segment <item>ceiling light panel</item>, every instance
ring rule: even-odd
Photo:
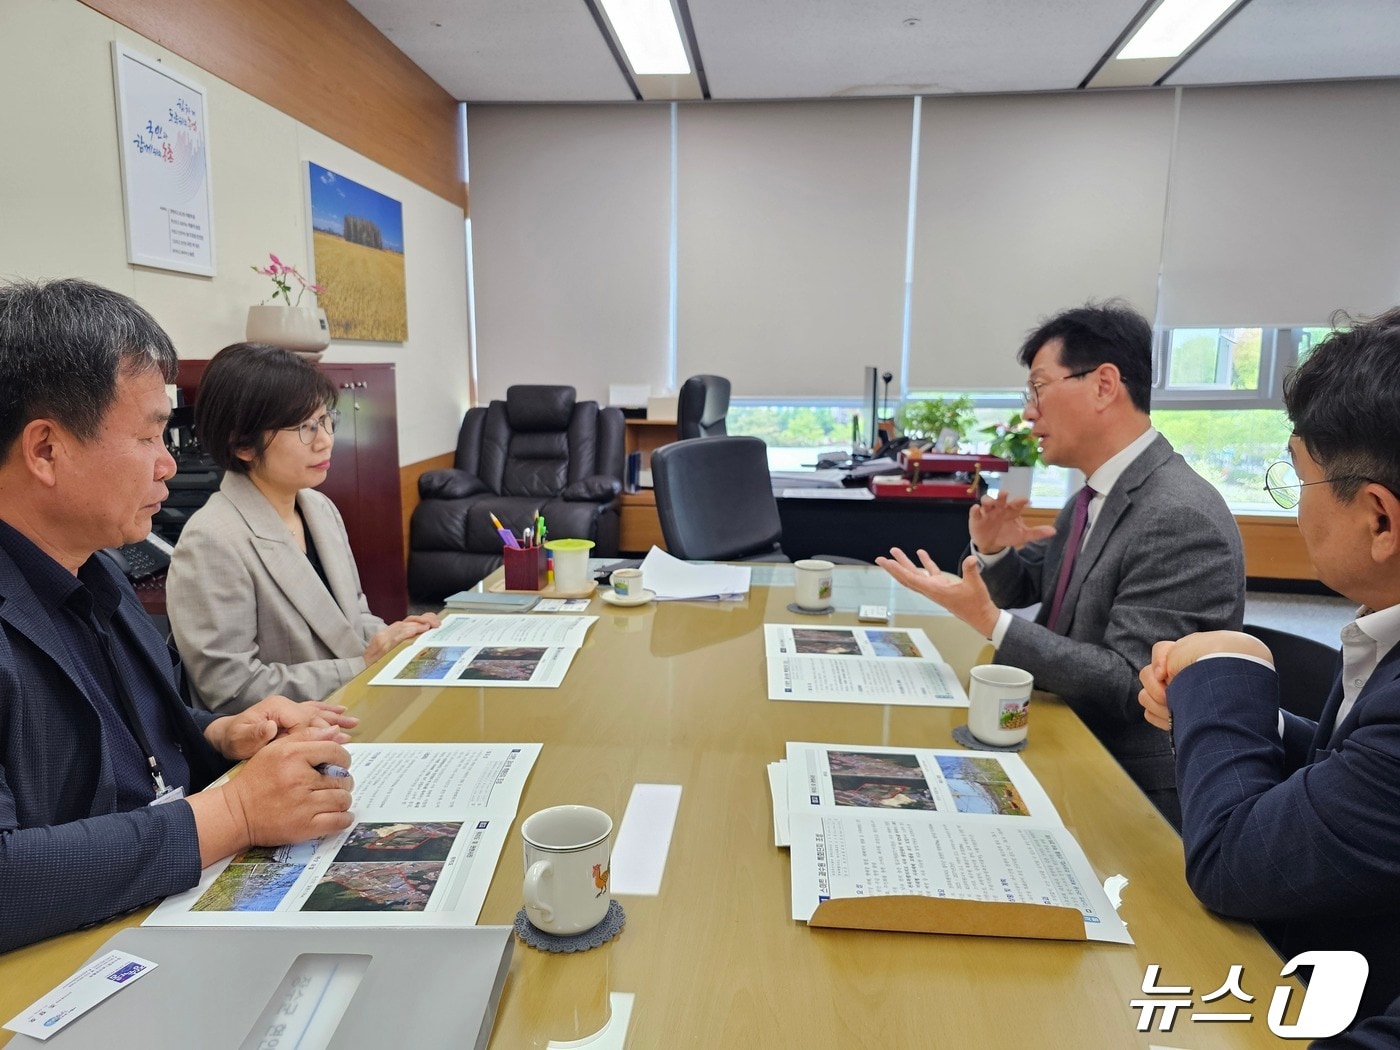
[[[1175,58],[1184,52],[1234,4],[1237,0],[1164,0],[1117,54],[1118,59],[1129,59]]]
[[[683,75],[692,72],[674,11],[669,0],[598,0],[635,75]]]

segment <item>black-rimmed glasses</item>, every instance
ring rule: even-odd
[[[339,409],[328,409],[325,414],[315,419],[306,421],[297,426],[280,428],[284,430],[297,432],[303,444],[309,445],[316,441],[317,431],[323,429],[329,435],[334,435],[341,415]]]
[[[1038,382],[1029,382],[1021,393],[1023,405],[1039,407],[1040,390],[1047,386],[1062,380],[1080,378],[1095,372],[1099,366],[1085,370],[1065,375]]]

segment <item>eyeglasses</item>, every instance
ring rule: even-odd
[[[306,421],[297,426],[280,428],[284,430],[297,432],[303,445],[311,445],[316,439],[318,430],[323,429],[329,435],[334,435],[341,415],[340,411],[336,409],[328,409],[325,414],[315,419]]]
[[[1086,370],[1038,382],[1029,382],[1021,394],[1023,405],[1039,407],[1040,391],[1046,386],[1062,380],[1080,378],[1097,371],[1099,365]]]
[[[1265,475],[1264,488],[1278,505],[1284,509],[1293,509],[1298,506],[1301,496],[1301,488],[1312,485],[1342,482],[1372,482],[1372,479],[1357,475],[1345,475],[1308,482],[1302,482],[1293,464],[1285,459],[1269,465]]]

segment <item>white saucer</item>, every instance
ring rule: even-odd
[[[648,603],[654,600],[656,596],[655,592],[644,588],[639,594],[629,597],[620,597],[612,590],[600,590],[599,595],[604,602],[619,606],[635,606]]]

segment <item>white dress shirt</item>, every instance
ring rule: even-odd
[[[1103,463],[1087,480],[1086,484],[1095,492],[1088,506],[1086,527],[1080,542],[1080,551],[1086,542],[1108,495],[1126,470],[1153,442],[1159,433],[1150,425],[1145,432]],[[1002,609],[989,640],[998,649],[1012,620],[1012,613]],[[983,568],[994,564],[1009,553],[1011,548],[1006,548],[991,555],[984,555],[978,551],[974,542],[972,549]]]

